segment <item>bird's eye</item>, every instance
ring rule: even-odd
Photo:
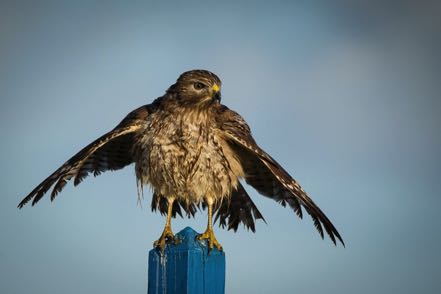
[[[196,90],[200,90],[206,87],[206,85],[200,82],[195,82],[194,85],[193,85]]]

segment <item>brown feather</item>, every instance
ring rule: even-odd
[[[219,226],[223,228],[227,226],[229,231],[232,229],[236,232],[241,221],[245,227],[255,233],[255,220],[262,219],[266,224],[266,222],[262,215],[255,205],[240,182],[237,189],[233,192],[229,201],[223,201],[217,211],[214,221],[219,220]]]

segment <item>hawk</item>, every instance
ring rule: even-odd
[[[241,178],[261,194],[278,202],[283,206],[289,205],[301,219],[303,214],[302,206],[311,217],[315,226],[323,239],[325,230],[335,245],[337,239],[344,245],[342,238],[329,219],[285,169],[257,145],[246,122],[240,115],[221,104],[221,81],[214,73],[204,70],[194,70],[182,73],[175,83],[169,87],[164,95],[130,113],[113,129],[85,147],[66,162],[29,193],[17,206],[21,208],[30,201],[35,205],[53,185],[50,195],[52,201],[71,179],[76,187],[90,173],[96,176],[107,170],[118,170],[134,162],[138,187],[138,198],[142,193],[143,185],[150,185],[153,190],[151,209],[167,215],[164,231],[154,245],[164,251],[167,242],[174,239],[170,219],[183,211],[190,217],[194,215],[200,205],[208,210],[208,224],[205,232],[198,236],[198,240],[206,240],[209,248],[222,249],[213,232],[213,212],[220,226],[236,231],[240,223],[254,232],[256,219],[265,220],[242,185]]]

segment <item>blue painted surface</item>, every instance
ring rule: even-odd
[[[167,244],[163,254],[157,248],[150,250],[149,254],[148,277],[148,294],[175,294],[179,293],[186,294],[224,294],[225,290],[225,254],[215,248],[208,253],[208,248],[205,241],[199,241],[195,239],[198,233],[188,226],[175,236],[181,241],[177,244]]]

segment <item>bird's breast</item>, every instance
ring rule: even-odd
[[[143,183],[150,184],[157,193],[166,196],[172,196],[184,199],[191,202],[200,202],[205,196],[217,199],[229,196],[233,188],[237,187],[238,175],[238,163],[232,158],[226,145],[217,134],[216,130],[208,119],[193,120],[183,117],[172,117],[168,116],[148,125],[138,141],[140,146],[135,146],[136,170],[137,176]]]

